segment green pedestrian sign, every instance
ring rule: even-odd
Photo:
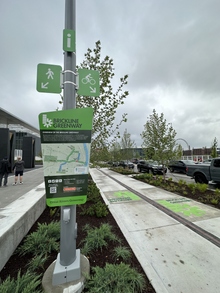
[[[51,207],[60,206],[64,206],[80,204],[84,204],[87,199],[87,192],[90,154],[93,116],[93,108],[89,107],[90,108],[81,108],[41,113],[39,116],[39,121],[41,140],[45,185],[47,205]]]
[[[75,52],[75,32],[74,30],[64,29],[63,32],[63,50],[69,52]]]
[[[58,65],[44,64],[38,64],[37,69],[37,90],[38,92],[55,93],[61,93],[60,82],[60,77],[62,69],[62,67]]]
[[[100,95],[99,75],[99,72],[95,70],[82,69],[78,69],[79,79],[79,87],[78,92],[77,90],[78,95],[87,96],[92,96],[96,97]]]

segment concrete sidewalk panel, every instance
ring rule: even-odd
[[[126,229],[130,232],[145,230],[151,228],[160,227],[170,225],[175,225],[180,223],[176,221],[176,220],[163,213],[163,212],[149,204],[142,201],[141,202],[135,201],[136,202],[124,203],[123,203],[119,205],[114,205],[114,212],[117,213],[122,220]]]
[[[220,217],[216,218],[212,218],[207,220],[203,220],[196,222],[193,223],[205,230],[219,238],[220,238],[220,228],[219,230],[220,224]]]
[[[135,241],[136,244],[143,253],[143,256],[151,265],[166,288],[170,293],[183,292],[207,292],[218,293],[220,286],[219,269],[220,253],[220,249],[207,240],[192,231],[181,224],[177,225],[165,226],[142,231],[131,232],[131,236]]]

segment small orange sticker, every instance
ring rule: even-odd
[[[77,189],[74,187],[71,187],[67,188],[63,188],[63,191],[75,191]]]

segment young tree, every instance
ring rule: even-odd
[[[105,145],[110,137],[119,136],[119,132],[118,131],[119,127],[122,123],[127,121],[127,113],[123,114],[119,123],[115,125],[115,118],[116,110],[118,106],[124,104],[124,99],[129,95],[129,91],[123,91],[123,87],[127,84],[128,74],[120,78],[120,85],[114,92],[111,82],[115,74],[114,73],[113,60],[108,55],[101,61],[101,42],[97,41],[93,50],[89,48],[85,54],[85,59],[76,69],[80,68],[92,70],[98,70],[100,75],[100,96],[98,97],[76,96],[76,108],[92,107],[94,111],[93,126],[92,134],[91,153],[98,149],[102,149]],[[61,101],[58,103],[62,103],[62,99]]]
[[[216,138],[217,137],[215,137],[212,143],[211,149],[212,148],[211,156],[212,158],[216,158],[218,156],[217,151],[218,142]]]
[[[116,139],[112,144],[110,150],[112,157],[112,161],[116,163],[119,162],[121,159],[121,147],[119,143],[118,143]],[[117,165],[115,163],[115,165],[116,167]],[[114,164],[113,166],[114,168]]]
[[[178,144],[175,149],[175,154],[176,152],[175,157],[177,160],[181,160],[183,155],[183,146],[182,148],[181,144]]]
[[[131,133],[130,135],[127,131],[127,129],[125,129],[123,136],[121,140],[121,145],[123,156],[123,158],[127,160],[128,162],[133,156],[133,152],[132,148],[136,147],[135,142],[131,140]]]
[[[167,123],[163,113],[159,116],[154,108],[152,116],[151,114],[144,126],[144,130],[141,135],[143,142],[142,147],[147,150],[154,149],[154,154],[152,154],[152,158],[160,164],[164,166],[167,160],[169,160],[174,157],[176,153],[174,149],[176,132],[173,128],[171,123]],[[165,171],[163,167],[164,181],[165,179]]]

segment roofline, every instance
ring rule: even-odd
[[[40,135],[40,130],[31,125],[19,118],[0,107],[0,124],[5,124],[9,127],[10,124],[23,126],[25,128],[31,131]]]

